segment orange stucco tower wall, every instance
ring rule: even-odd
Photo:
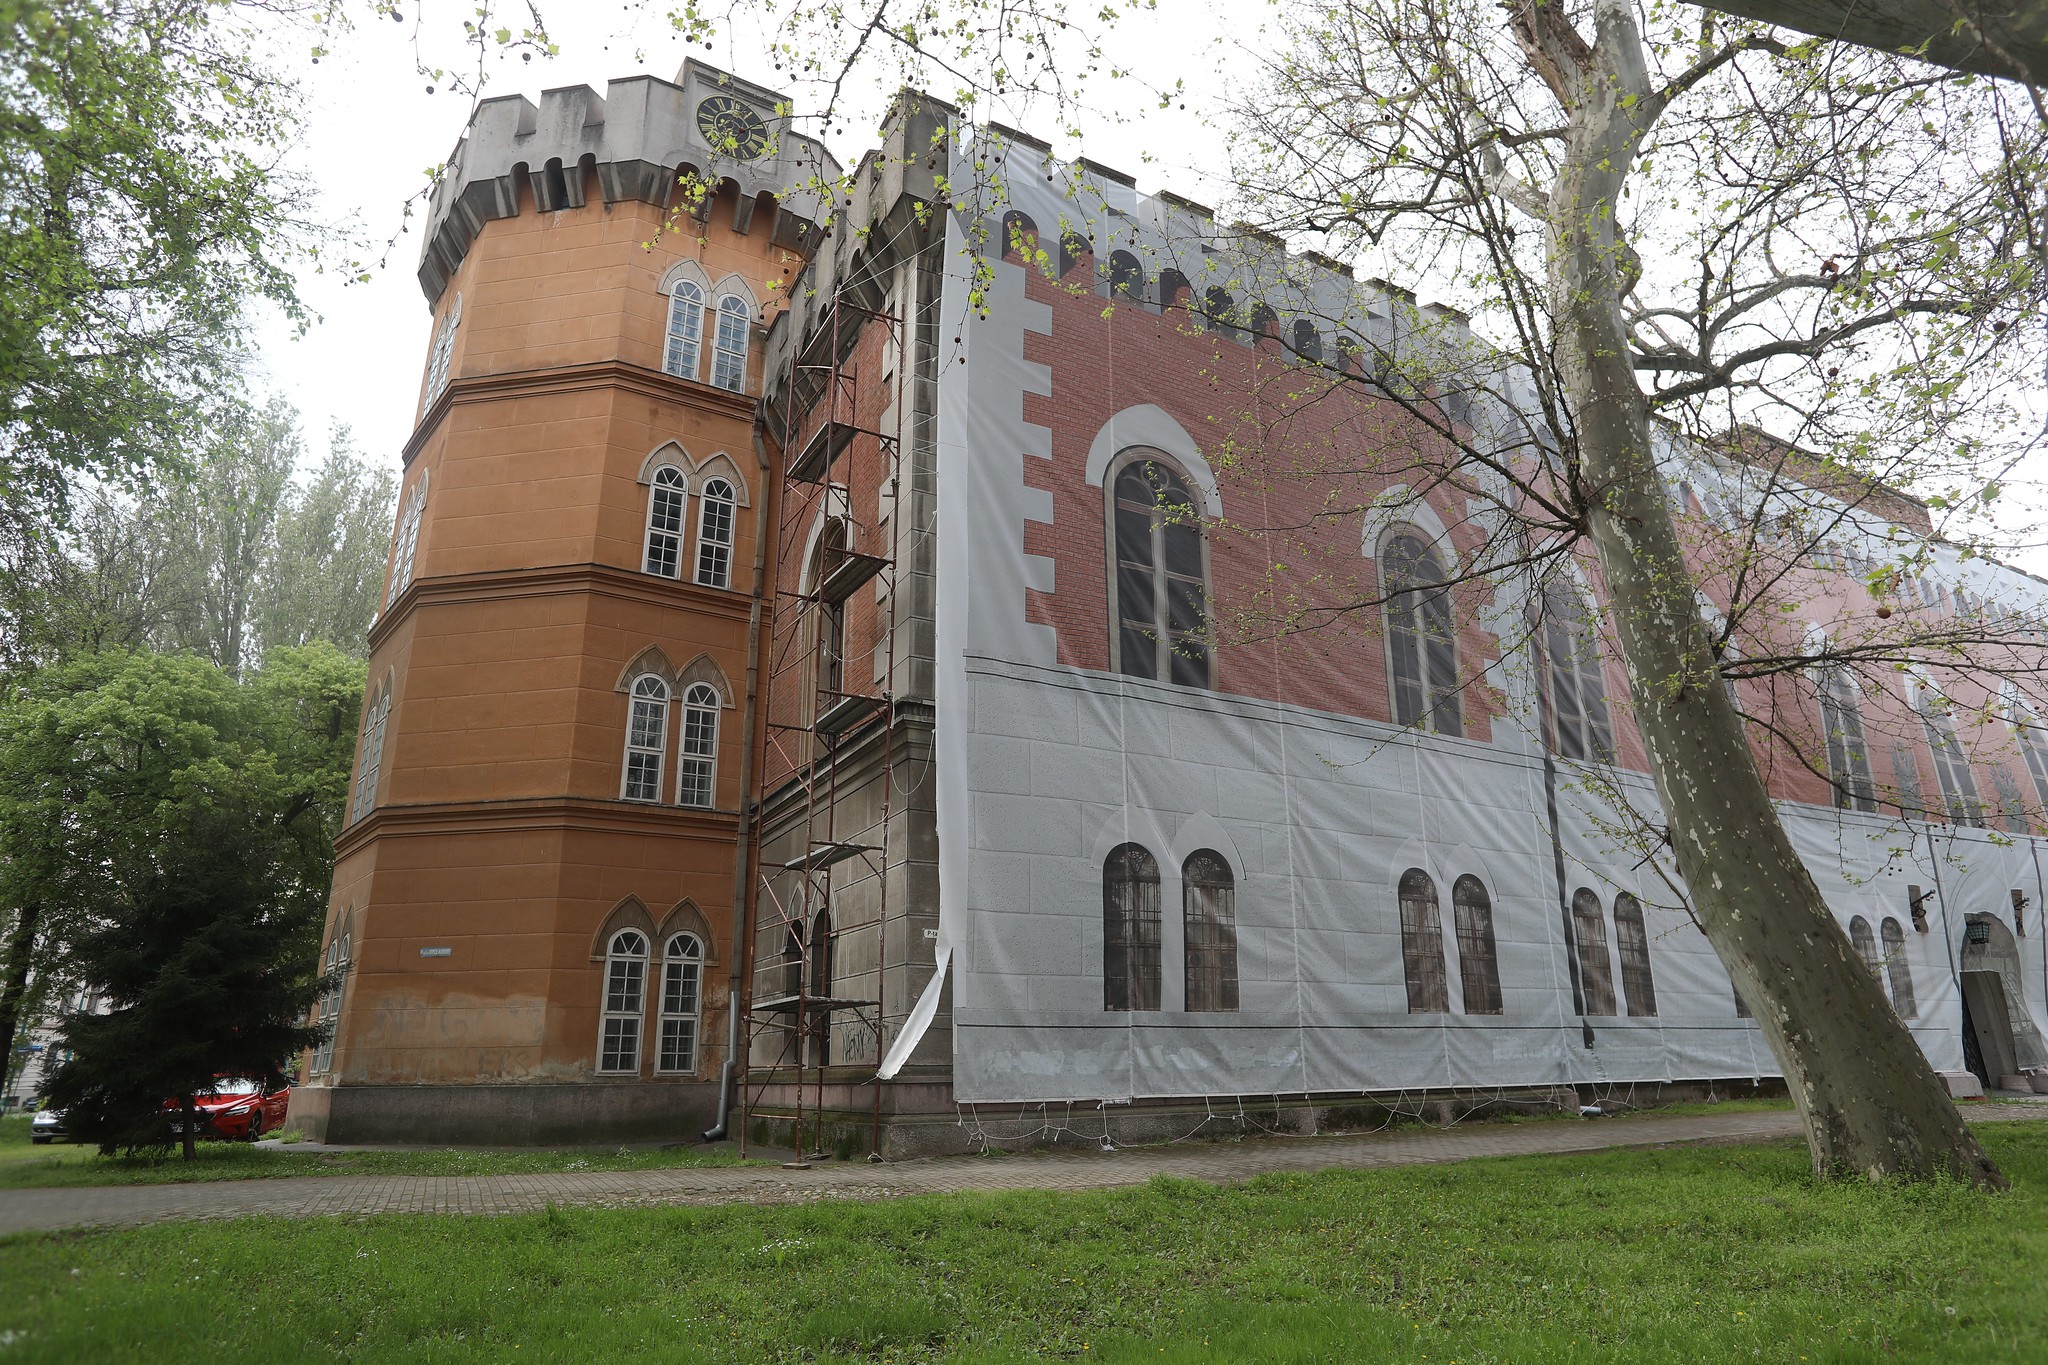
[[[815,186],[835,173],[821,148],[778,125],[775,96],[692,62],[670,83],[647,77],[481,104],[433,201],[419,280],[434,311],[415,432],[408,444],[386,607],[371,634],[370,678],[347,826],[339,839],[323,959],[341,983],[321,1001],[333,1041],[310,1057],[292,1123],[325,1141],[565,1141],[688,1136],[713,1120],[727,1051],[747,774],[759,771],[760,722],[747,685],[773,595],[757,577],[757,548],[772,531],[776,482],[765,477],[756,421],[765,328],[817,234]],[[638,766],[628,781],[629,720],[639,709]],[[649,552],[667,517],[675,523],[672,555]]]

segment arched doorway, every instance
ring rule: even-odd
[[[2026,1007],[2019,954],[2014,937],[2004,923],[1991,913],[1972,913],[1965,916],[1965,938],[1960,965],[1966,1062],[1987,1088],[1995,1088],[2002,1077],[2048,1064],[2048,1051]]]

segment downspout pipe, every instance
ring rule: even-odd
[[[728,1137],[733,1085],[742,1038],[741,1009],[745,996],[746,967],[753,939],[751,860],[751,833],[757,803],[751,794],[756,737],[761,629],[766,587],[767,548],[779,510],[769,476],[771,466],[762,436],[762,419],[758,411],[751,435],[761,475],[761,514],[757,516],[743,707],[743,746],[740,761],[740,803],[732,903],[734,928],[729,978],[727,1048],[720,1074],[717,1115],[714,1125],[701,1135],[706,1144]]]

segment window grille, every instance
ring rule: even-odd
[[[717,691],[707,684],[698,683],[691,686],[685,694],[679,755],[678,805],[708,809],[714,805],[717,727],[721,703]]]
[[[693,1073],[697,1067],[703,946],[693,934],[674,934],[664,948],[657,1069],[662,1072]]]
[[[666,730],[669,696],[667,685],[654,675],[642,675],[635,680],[632,687],[622,795],[624,799],[638,801],[657,801],[661,798],[662,768],[666,747]]]
[[[1183,871],[1185,955],[1185,1008],[1190,1011],[1234,1011],[1240,1008],[1234,877],[1228,863],[1212,850],[1199,850],[1187,859]]]
[[[1395,723],[1455,736],[1463,734],[1456,660],[1456,634],[1444,568],[1434,548],[1413,533],[1390,536],[1382,551],[1383,594]]]
[[[699,499],[696,581],[701,586],[722,589],[730,586],[736,498],[732,486],[725,479],[711,479],[705,483]]]
[[[1409,1013],[1449,1013],[1449,1004],[1440,912],[1434,880],[1422,869],[1409,869],[1400,877],[1397,888],[1401,926],[1404,972]]]
[[[609,1073],[633,1073],[639,1070],[639,1049],[645,1002],[645,979],[647,963],[647,940],[635,930],[622,930],[613,935],[607,951],[602,1025],[598,1070]]]
[[[380,690],[365,716],[357,780],[351,814],[351,823],[359,821],[375,807],[390,700],[390,688],[387,682]]]
[[[750,307],[742,297],[728,294],[719,300],[714,341],[712,382],[715,386],[735,392],[744,392],[746,377]]]
[[[1458,877],[1453,886],[1453,905],[1460,960],[1464,1012],[1468,1015],[1498,1015],[1504,1012],[1489,894],[1479,878],[1468,874]]]
[[[1571,908],[1584,1014],[1588,1016],[1612,1016],[1617,1014],[1603,908],[1598,896],[1590,888],[1580,888],[1574,893]]]
[[[1888,917],[1883,920],[1881,928],[1885,963],[1893,1004],[1901,1018],[1911,1019],[1917,1016],[1917,1002],[1909,965],[1906,956],[1906,938],[1903,928],[1895,918]]]
[[[1164,463],[1140,459],[1125,466],[1115,480],[1113,508],[1118,664],[1124,674],[1198,687],[1211,685],[1211,653],[1208,634],[1203,535],[1193,500],[1179,474]]]
[[[1614,762],[1614,748],[1603,675],[1590,621],[1576,593],[1555,582],[1545,589],[1543,597],[1544,632],[1551,710],[1552,747],[1562,758]]]
[[[1819,683],[1819,701],[1835,807],[1873,813],[1878,809],[1856,686],[1845,669],[1826,669]]]
[[[1629,1017],[1655,1017],[1658,1011],[1649,954],[1649,943],[1643,909],[1637,898],[1627,891],[1616,895],[1613,909],[1616,947],[1620,956],[1623,991]]]
[[[676,283],[671,293],[663,368],[669,374],[694,380],[699,378],[701,367],[700,355],[704,308],[703,293],[695,283],[685,280]]]
[[[673,466],[663,466],[655,471],[650,488],[644,561],[644,572],[670,578],[678,578],[686,500],[686,486],[683,474]]]
[[[1105,863],[1103,887],[1104,943],[1104,1011],[1147,1011],[1160,1009],[1161,983],[1161,935],[1160,874],[1156,859],[1139,844],[1123,844],[1111,852]]]

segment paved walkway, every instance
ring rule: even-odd
[[[1158,1174],[1232,1184],[1261,1174],[1444,1163],[1480,1157],[1571,1153],[1673,1144],[1770,1141],[1798,1136],[1800,1124],[1790,1111],[1678,1117],[1643,1116],[1582,1122],[1477,1123],[1446,1129],[1402,1129],[1368,1135],[1255,1139],[1099,1152],[1046,1152],[998,1157],[952,1157],[884,1164],[822,1162],[805,1171],[763,1166],[454,1177],[302,1177],[207,1183],[0,1191],[0,1234],[96,1226],[123,1226],[173,1219],[421,1213],[505,1214],[540,1210],[550,1204],[613,1207],[802,1202],[829,1199],[874,1199],[930,1193],[1020,1190],[1088,1190],[1141,1185]],[[1972,1106],[1971,1121],[2048,1118],[2048,1105]]]

